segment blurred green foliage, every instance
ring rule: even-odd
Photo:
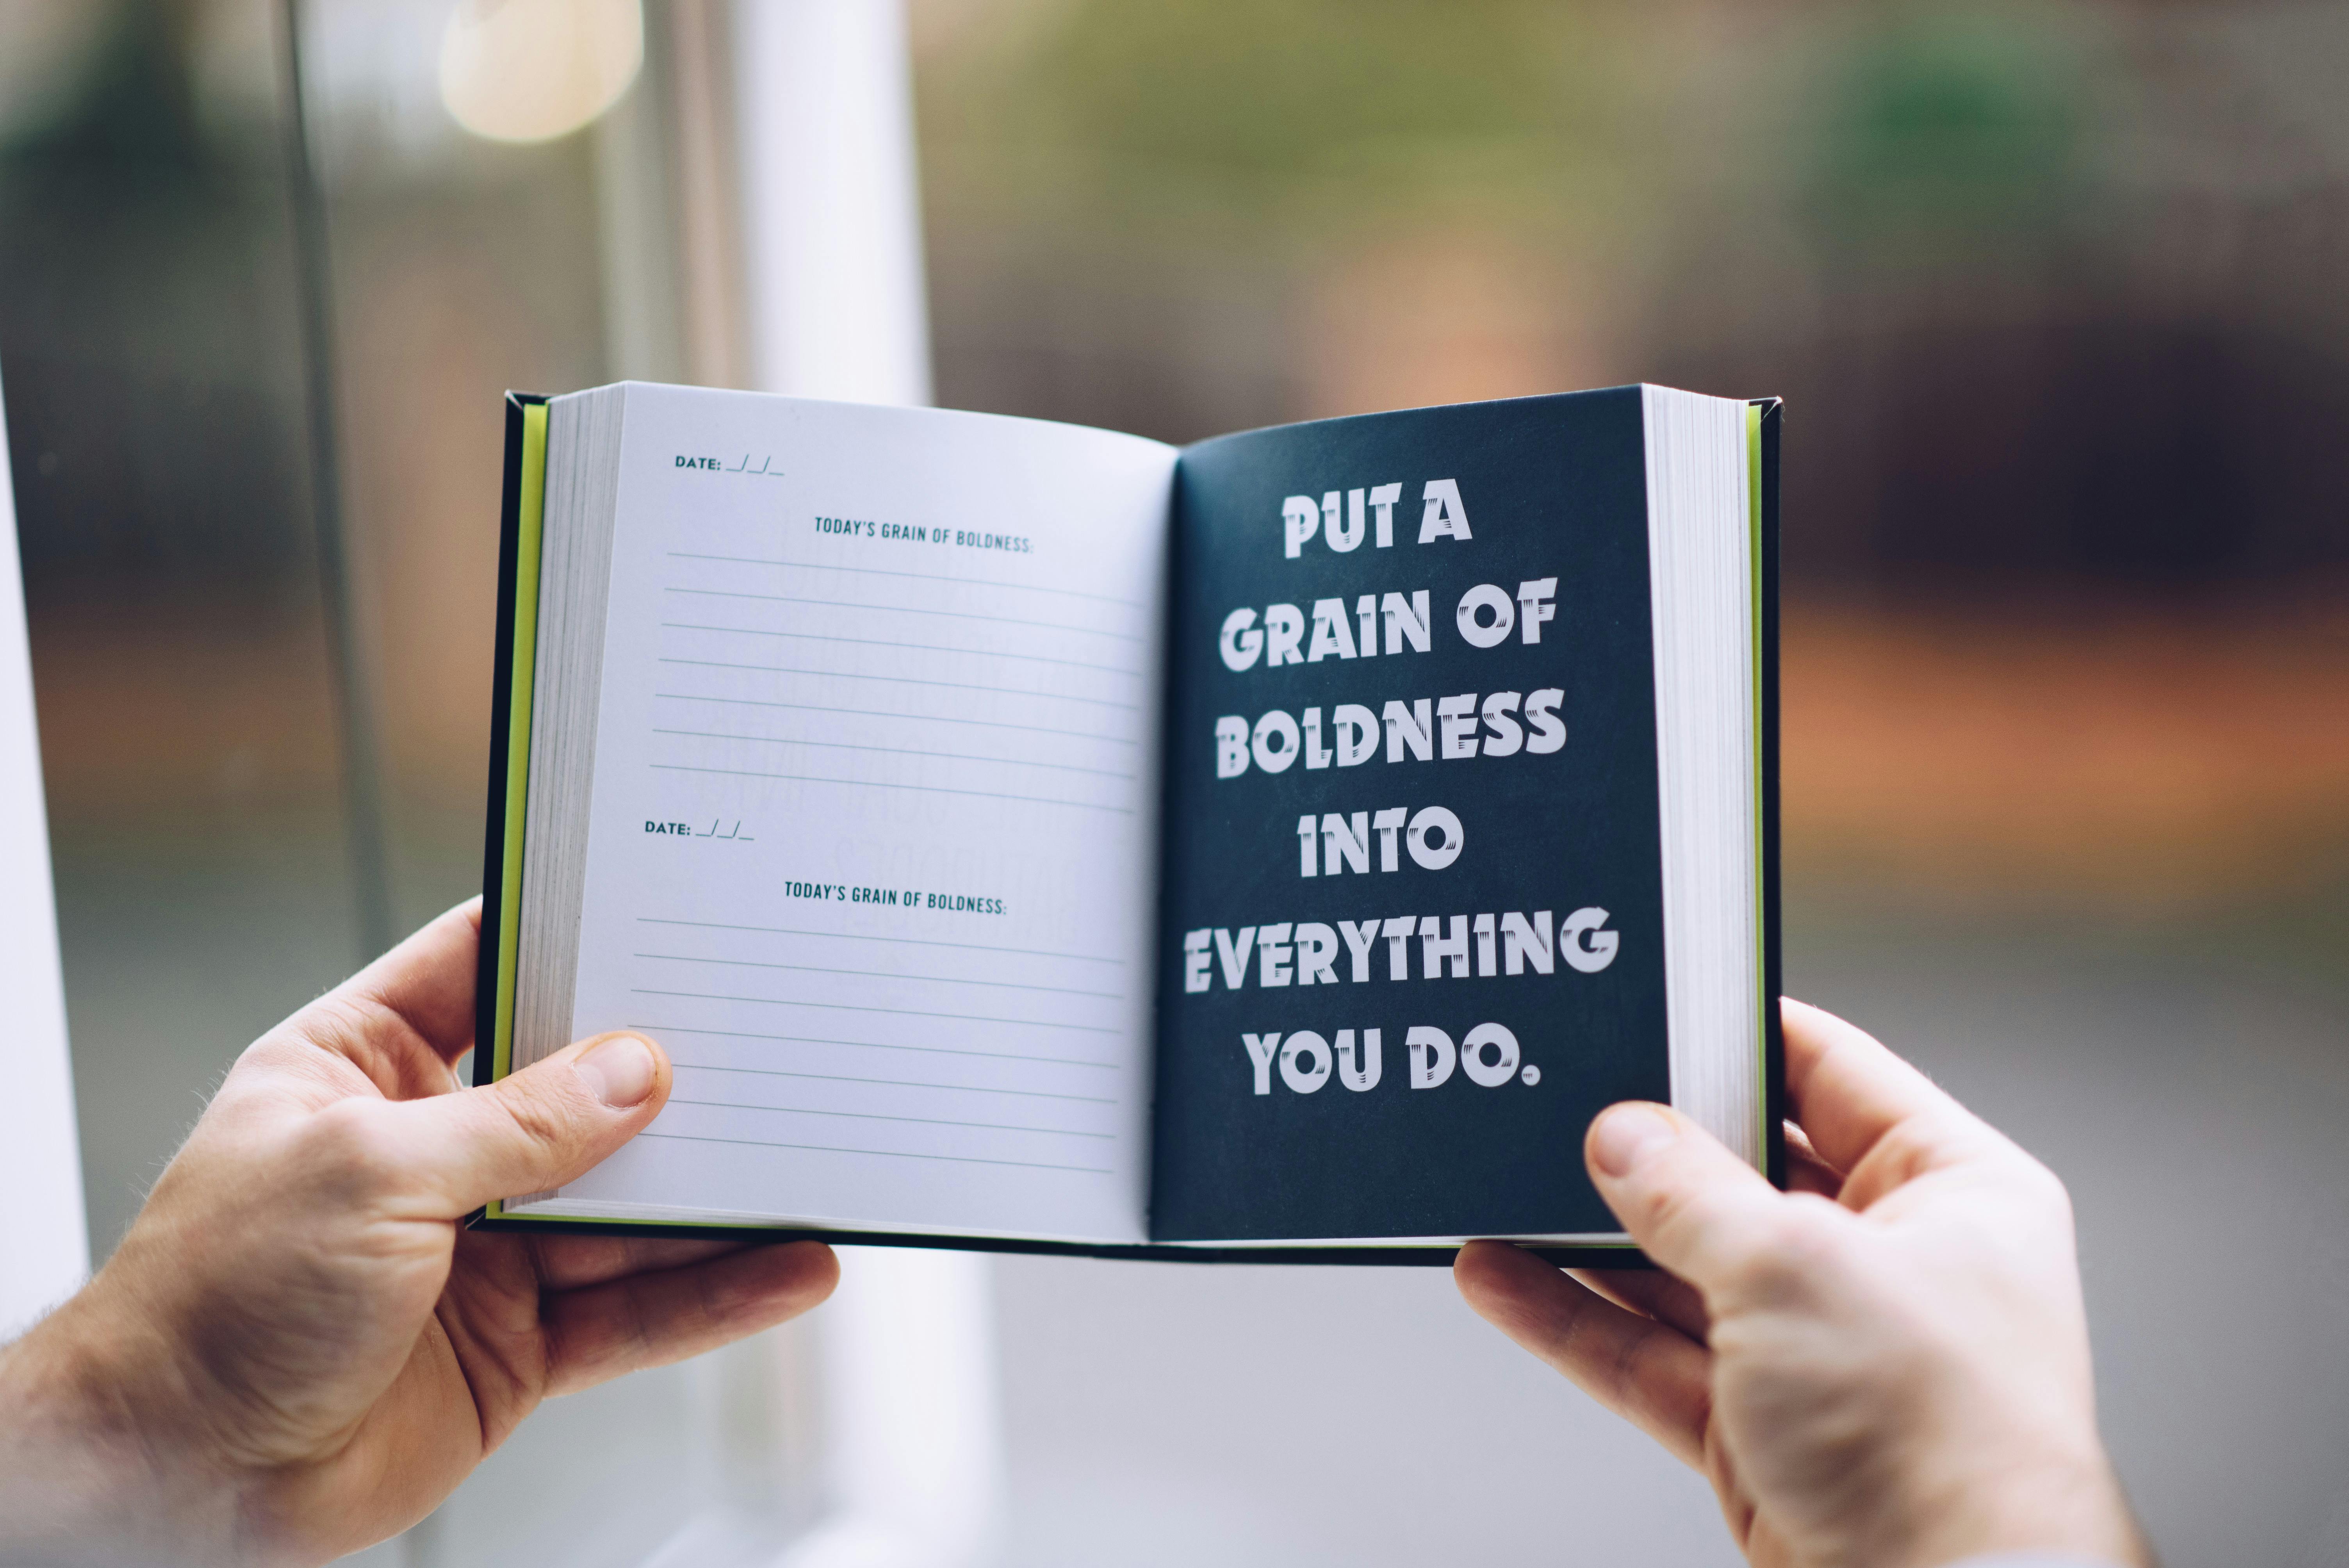
[[[1503,0],[1209,0],[1143,6],[1097,0],[1080,10],[1035,63],[1038,72],[1058,82],[1070,133],[1112,158],[1206,179],[1291,181],[1387,160],[1423,144],[1510,141],[1548,134],[1557,119],[1561,55],[1557,10]]]
[[[1506,227],[1635,229],[1685,221],[1692,200],[1775,204],[1822,244],[1963,241],[1967,235],[2032,238],[2057,223],[2082,185],[2084,156],[2108,77],[2094,12],[2072,3],[1802,7],[1765,14],[1696,5],[1609,8],[1582,0],[1030,0],[1021,20],[985,44],[943,49],[924,65],[922,117],[927,156],[955,163],[950,186],[1028,214],[1213,242],[1219,219],[1268,235],[1314,235],[1446,210]]]
[[[1636,123],[1634,78],[1619,67],[1621,22],[1589,5],[1512,0],[1196,0],[1137,5],[1127,0],[1078,0],[1040,19],[1040,36],[1017,50],[956,50],[924,74],[923,132],[932,150],[988,181],[995,200],[1080,211],[1088,221],[1152,228],[1191,224],[1208,210],[1252,223],[1310,231],[1405,212],[1423,203],[1481,204],[1543,222],[1573,205],[1567,193],[1574,180],[1635,153],[1626,131]]]
[[[2080,183],[2085,140],[2100,82],[2077,14],[2065,5],[2036,5],[2027,10],[2002,6],[1895,13],[1846,38],[1821,61],[1825,111],[1819,121],[1811,192],[1817,217],[1836,238],[1909,239],[1940,246],[1966,235],[2026,238],[2056,224]]]

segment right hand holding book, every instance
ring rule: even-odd
[[[1611,1108],[1592,1124],[1585,1153],[1597,1188],[1648,1255],[1667,1271],[1560,1271],[1515,1246],[1478,1241],[1460,1253],[1454,1277],[1475,1311],[1710,1479],[1741,1548],[1754,1563],[1949,1564],[1986,1553],[2055,1552],[2129,1565],[2151,1561],[2099,1439],[2070,1203],[2054,1174],[1868,1035],[1826,1012],[1785,1000],[1790,1191],[1780,1192],[1675,1110],[1639,1102]]]

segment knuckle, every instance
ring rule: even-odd
[[[1719,1205],[1717,1189],[1702,1170],[1682,1158],[1669,1156],[1655,1162],[1651,1178],[1646,1171],[1633,1199],[1647,1223],[1661,1233],[1694,1236],[1711,1230]]]
[[[2027,1153],[2023,1153],[2018,1162],[2021,1182],[2025,1190],[2039,1204],[2068,1224],[2074,1216],[2073,1202],[2066,1184],[2053,1170]]]
[[[339,1055],[363,1047],[369,1033],[370,1009],[366,998],[345,988],[323,995],[288,1020],[288,1026],[302,1037]]]
[[[543,1158],[560,1158],[574,1148],[576,1115],[554,1094],[544,1091],[540,1084],[516,1084],[511,1090],[492,1093],[493,1105],[506,1124],[533,1153]]]
[[[1941,1148],[1941,1132],[1925,1117],[1912,1114],[1896,1122],[1882,1134],[1874,1149],[1869,1151],[1868,1161],[1880,1167],[1886,1190],[1905,1184],[1929,1169]]]
[[[704,1269],[692,1275],[696,1308],[702,1322],[714,1326],[723,1326],[738,1317],[755,1298],[746,1293],[725,1287],[719,1271]]]
[[[1833,1203],[1810,1194],[1794,1194],[1773,1205],[1749,1227],[1732,1274],[1734,1287],[1751,1301],[1775,1301],[1810,1293],[1839,1272],[1847,1242]]]
[[[1658,1185],[1640,1194],[1638,1201],[1643,1224],[1638,1227],[1661,1235],[1674,1235],[1692,1229],[1698,1223],[1701,1195],[1694,1189],[1673,1185]]]
[[[401,1140],[384,1116],[381,1103],[354,1097],[334,1101],[309,1116],[297,1138],[295,1155],[303,1181],[316,1190],[347,1198],[370,1198],[396,1188],[408,1173],[410,1165]]]

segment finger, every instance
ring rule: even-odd
[[[619,1147],[657,1115],[670,1091],[671,1068],[664,1052],[642,1036],[619,1032],[581,1041],[492,1085],[380,1107],[410,1178],[405,1186],[450,1219],[492,1201],[551,1189],[575,1179]]]
[[[680,1267],[760,1243],[745,1240],[660,1238],[557,1234],[527,1236],[539,1283],[549,1290],[568,1290],[598,1284],[627,1274]]]
[[[1575,1270],[1568,1271],[1574,1279],[1610,1301],[1673,1327],[1697,1343],[1707,1343],[1711,1319],[1701,1295],[1686,1283],[1659,1269]]]
[[[335,1083],[336,1070],[319,1073],[316,1054],[322,1050],[357,1068],[384,1099],[398,1100],[448,1093],[460,1087],[450,1069],[471,1043],[480,913],[478,897],[444,913],[337,987],[302,1009],[257,1043],[240,1059],[240,1070],[279,1087],[310,1085],[320,1101],[354,1091],[356,1085]]]
[[[1691,1467],[1701,1467],[1709,1408],[1710,1354],[1677,1330],[1610,1303],[1534,1254],[1506,1243],[1479,1241],[1464,1247],[1454,1262],[1454,1281],[1471,1308],[1616,1414],[1629,1419]]]
[[[1851,1173],[1892,1129],[1906,1121],[1918,1121],[1918,1130],[1951,1132],[1978,1124],[1958,1102],[1866,1032],[1835,1016],[1790,998],[1781,998],[1789,1094],[1795,1117],[1816,1152],[1833,1168]]]
[[[1760,1252],[1780,1238],[1785,1200],[1763,1177],[1694,1123],[1669,1108],[1645,1102],[1626,1102],[1610,1108],[1595,1119],[1586,1140],[1586,1163],[1601,1196],[1651,1259],[1708,1295],[1730,1283]]]
[[[1843,1185],[1844,1177],[1819,1156],[1802,1128],[1789,1122],[1785,1124],[1786,1152],[1786,1190],[1810,1192],[1831,1199],[1837,1198]]]
[[[378,1002],[404,1020],[444,1062],[452,1063],[473,1045],[481,903],[478,894],[440,915],[362,970],[344,988]]]
[[[550,1395],[574,1391],[626,1372],[682,1359],[772,1326],[813,1307],[832,1294],[839,1270],[832,1249],[818,1242],[802,1241],[780,1245],[750,1247],[688,1266],[630,1275],[552,1296],[543,1307],[551,1350]]]

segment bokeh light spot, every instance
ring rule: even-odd
[[[563,137],[592,122],[623,97],[642,67],[645,30],[639,0],[464,0],[450,14],[442,35],[439,75],[442,100],[451,117],[469,131],[490,139],[521,144]]]

